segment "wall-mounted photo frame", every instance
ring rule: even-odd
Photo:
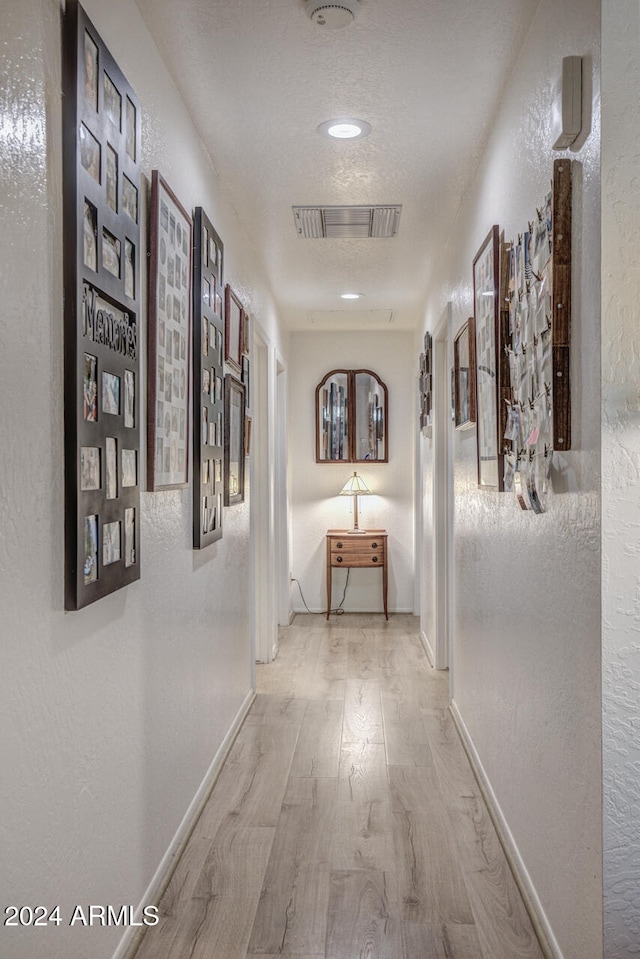
[[[147,488],[152,491],[183,488],[189,484],[189,466],[190,360],[192,345],[191,327],[192,305],[192,220],[158,170],[153,170],[151,190],[149,290],[148,353],[147,464]]]
[[[499,227],[494,225],[484,240],[473,261],[474,314],[476,365],[476,399],[478,486],[484,489],[504,490],[504,473],[500,409],[499,404],[500,396],[501,346],[499,305],[500,287],[500,250]]]
[[[222,387],[224,372],[224,334],[222,317],[216,310],[217,291],[222,289],[223,243],[202,207],[196,207],[194,221],[193,316],[193,548],[202,549],[219,540],[223,534],[224,393]]]
[[[421,431],[431,428],[431,422],[433,382],[432,357],[433,349],[431,333],[427,331],[424,336],[424,348],[419,361],[419,422]]]
[[[242,357],[242,364],[241,379],[245,387],[245,401],[247,409],[251,409],[251,385],[250,362],[249,356],[245,353]]]
[[[454,421],[456,429],[466,429],[474,425],[476,421],[475,348],[475,339],[474,320],[471,316],[457,333],[453,343],[454,363]]]
[[[65,608],[77,610],[140,578],[140,487],[138,468],[140,453],[140,228],[137,205],[141,186],[140,159],[141,112],[138,98],[78,0],[67,0],[64,20],[63,85],[64,384],[65,406]]]
[[[225,290],[225,361],[237,375],[241,373],[241,359],[243,351],[244,310],[240,300],[228,283]]]
[[[541,514],[547,510],[547,497],[551,487],[551,467],[554,448],[565,450],[571,448],[571,399],[570,392],[572,181],[571,162],[565,159],[554,160],[552,186],[526,228],[509,246],[509,270],[506,300],[509,304],[507,342],[508,374],[504,377],[510,391],[506,398],[507,420],[504,436],[509,446],[505,472],[505,490],[512,490],[521,509]]]
[[[224,500],[225,506],[233,506],[244,502],[245,478],[245,440],[244,436],[245,418],[245,389],[243,384],[230,374],[226,374],[224,379],[225,399],[225,432],[224,455]]]

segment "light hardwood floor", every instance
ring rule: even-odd
[[[327,623],[322,616],[297,616],[292,626],[282,631],[280,653],[275,663],[258,667],[258,695],[160,904],[161,923],[145,932],[137,959],[313,959],[544,959],[447,709],[448,675],[430,669],[420,641],[415,617],[346,614]]]

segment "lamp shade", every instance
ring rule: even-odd
[[[353,476],[351,476],[341,491],[339,495],[349,495],[353,496],[360,495],[371,495],[371,492],[361,477],[354,471]]]

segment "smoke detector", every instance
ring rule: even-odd
[[[359,0],[337,0],[337,2],[327,2],[327,0],[306,0],[306,11],[313,22],[320,26],[332,29],[338,29],[348,26],[356,17],[359,7]]]

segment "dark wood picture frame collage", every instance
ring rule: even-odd
[[[141,378],[141,264],[146,258],[141,250],[141,105],[132,88],[78,1],[67,0],[63,36],[63,158],[65,337],[65,609],[77,610],[140,578],[141,406],[144,394]],[[192,218],[157,170],[152,171],[150,211],[146,487],[153,492],[187,487],[193,472],[193,549],[201,549],[219,540],[224,532],[222,507],[244,501],[246,430],[251,425],[244,406],[250,387],[250,318],[229,286],[223,299],[223,242],[200,206]],[[232,429],[225,395],[230,388],[242,401]],[[229,454],[237,448],[239,465],[230,491]],[[232,385],[224,363],[243,379]],[[225,305],[237,301],[237,316]],[[232,341],[225,330],[236,330]]]
[[[68,0],[65,16],[63,68],[63,146],[65,337],[65,608],[80,609],[140,577],[140,260],[140,145],[141,117],[139,101],[85,12],[75,0]]]

